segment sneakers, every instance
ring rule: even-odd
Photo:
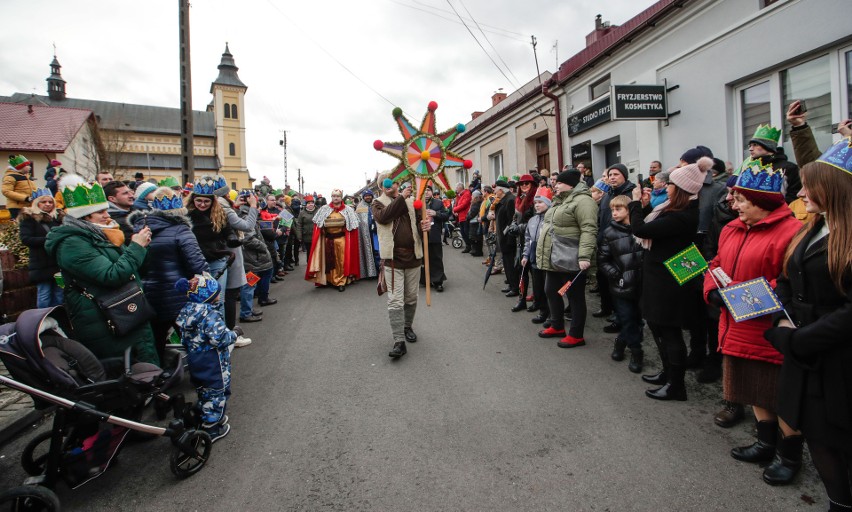
[[[578,347],[586,345],[584,338],[576,338],[572,336],[568,335],[558,342],[557,343],[558,348],[571,348]]]
[[[217,425],[223,425],[228,423],[229,422],[229,418],[227,414],[223,414],[219,421],[218,420]]]
[[[235,347],[238,348],[246,346],[251,344],[252,343],[252,339],[242,336],[238,336],[234,344]]]
[[[550,338],[561,337],[565,336],[566,332],[564,329],[559,330],[555,329],[551,326],[550,326],[538,332],[538,336],[542,338]]]
[[[396,342],[393,346],[391,351],[389,353],[389,357],[395,359],[399,358],[407,353],[405,342]]]
[[[231,428],[230,424],[224,423],[218,423],[211,426],[202,426],[202,430],[206,432],[210,435],[212,444],[218,440],[226,436],[230,432]]]

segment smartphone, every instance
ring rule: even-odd
[[[792,113],[795,115],[799,115],[803,114],[807,112],[807,108],[805,100],[797,100],[799,101],[799,105],[795,111]]]

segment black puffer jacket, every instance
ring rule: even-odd
[[[496,233],[498,243],[503,252],[510,252],[516,250],[517,246],[517,232],[505,232],[507,228],[513,223],[515,211],[514,207],[515,195],[510,192],[504,195],[500,200],[495,209]]]
[[[192,232],[191,223],[181,210],[162,211],[158,210],[132,212],[128,217],[128,221],[136,231],[141,230],[146,223],[151,230],[152,237],[143,269],[143,287],[146,297],[158,314],[159,320],[175,319],[187,300],[186,295],[175,290],[174,283],[181,278],[189,278],[209,269],[198,243]]]
[[[258,275],[262,272],[265,272],[273,267],[273,261],[261,231],[266,231],[268,236],[270,235],[274,238],[274,230],[270,229],[261,230],[259,222],[253,233],[245,233],[242,246],[243,258],[243,264],[246,272],[253,272]],[[249,211],[249,207],[245,206],[236,211],[241,218],[247,218]]]
[[[61,225],[64,212],[58,210],[56,216],[52,217],[33,207],[22,208],[18,218],[20,232],[19,236],[23,244],[29,248],[29,278],[31,283],[40,283],[54,280],[54,274],[60,271],[54,258],[48,255],[44,248],[47,235],[50,230]]]
[[[612,221],[610,225],[604,230],[602,243],[599,248],[599,266],[608,278],[613,297],[636,300],[640,297],[642,281],[642,270],[643,248],[633,237],[629,226]]]
[[[217,232],[213,229],[213,225],[210,216],[210,210],[204,212],[194,209],[189,211],[187,215],[192,225],[192,231],[195,236],[206,262],[210,262],[231,256],[227,243],[228,238],[234,235],[231,227],[226,224],[221,231]]]

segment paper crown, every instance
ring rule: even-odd
[[[218,295],[220,290],[219,284],[215,278],[206,271],[201,274],[197,274],[191,279],[181,278],[175,284],[175,288],[178,292],[185,293],[189,300],[196,303],[209,303],[214,301]]]
[[[177,194],[172,194],[170,195],[164,194],[156,196],[155,197],[152,202],[152,208],[159,210],[170,210],[183,208],[183,202],[181,196]]]
[[[767,149],[774,152],[777,148],[777,145],[780,139],[781,131],[767,124],[768,125],[758,125],[758,126],[753,136],[748,143],[757,143],[763,146]]]
[[[46,196],[53,198],[53,195],[49,189],[43,188],[39,188],[33,192],[30,199],[32,203],[35,203],[36,199]]]
[[[759,160],[753,160],[746,166],[741,171],[735,187],[737,188],[766,193],[781,193],[784,180],[784,176],[783,171],[774,169],[770,164],[762,165]]]
[[[852,137],[845,137],[832,146],[821,155],[817,160],[818,161],[834,167],[847,173],[852,174]]]
[[[164,179],[158,182],[158,186],[163,187],[180,187],[180,185],[176,178],[172,176],[169,176]]]
[[[9,165],[17,170],[21,170],[27,166],[31,166],[31,162],[27,158],[22,155],[11,155],[9,158]]]
[[[196,181],[193,187],[193,194],[198,195],[206,195],[213,196],[215,191],[219,189],[227,186],[225,179],[221,176],[214,176],[204,175],[200,180]]]
[[[75,186],[69,186],[63,189],[62,194],[65,206],[65,212],[75,218],[81,218],[96,212],[104,210],[108,208],[108,203],[103,190],[100,184],[96,183],[90,186],[85,184],[79,184]]]

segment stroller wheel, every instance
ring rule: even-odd
[[[458,249],[462,248],[463,242],[462,238],[458,237],[454,237],[452,240],[452,244],[453,248]]]
[[[207,461],[213,444],[209,434],[200,430],[191,430],[184,433],[175,443],[170,458],[170,468],[174,475],[182,479],[190,476],[201,470]]]
[[[46,431],[39,434],[29,441],[23,450],[21,456],[21,463],[22,467],[26,473],[32,476],[38,476],[44,474],[47,460],[49,453],[50,442],[52,435],[52,431]]]
[[[52,512],[60,510],[60,503],[56,494],[48,488],[36,485],[26,485],[10,489],[0,494],[0,506],[5,510],[7,505],[12,507],[8,510],[27,512]]]

